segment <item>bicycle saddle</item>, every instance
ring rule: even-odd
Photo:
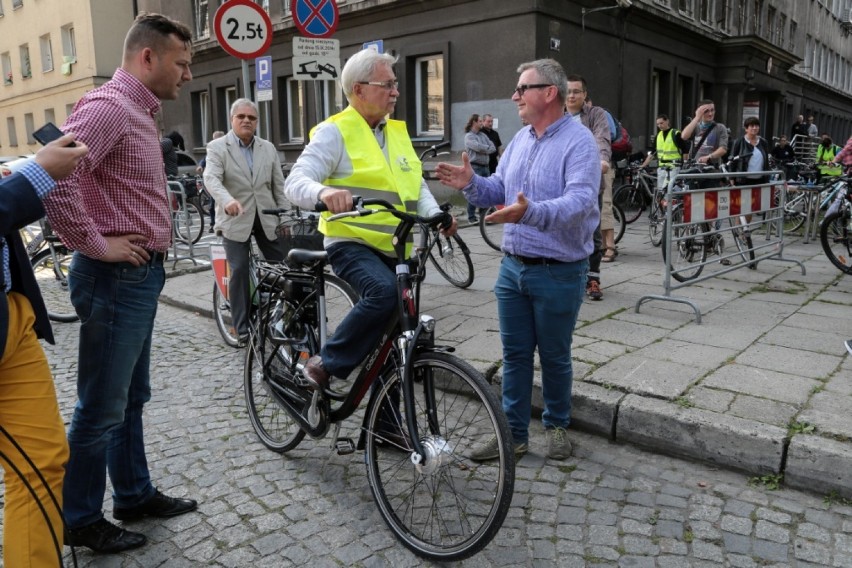
[[[318,262],[327,262],[327,251],[316,251],[304,249],[291,249],[287,256],[288,264],[302,266],[314,264]]]

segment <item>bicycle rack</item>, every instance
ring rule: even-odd
[[[178,215],[183,215],[184,222],[188,225],[190,218],[189,209],[184,205],[188,203],[186,193],[182,183],[175,181],[167,181],[166,194],[169,204],[172,223],[172,252],[170,260],[173,262],[173,269],[179,261],[188,260],[197,266],[198,262],[194,255],[194,244],[191,238],[187,241],[189,254],[181,256],[178,252],[178,239],[176,238],[175,221]]]

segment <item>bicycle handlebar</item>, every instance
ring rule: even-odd
[[[332,215],[325,220],[330,222],[343,218],[365,216],[377,213],[388,213],[401,220],[433,227],[449,228],[452,224],[453,218],[447,211],[448,207],[442,205],[442,211],[430,217],[423,217],[400,211],[387,201],[376,198],[364,198],[353,195],[353,210]],[[315,205],[315,210],[319,212],[329,211],[325,203],[318,201]],[[371,205],[380,206],[384,209],[366,209]]]
[[[435,145],[433,145],[424,151],[419,155],[419,158],[422,162],[427,155],[431,153],[433,157],[437,155],[438,150],[448,147],[452,143],[449,141],[445,141]]]

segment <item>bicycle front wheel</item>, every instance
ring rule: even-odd
[[[645,207],[645,203],[644,192],[632,184],[626,184],[617,188],[613,193],[613,204],[618,205],[624,213],[625,222],[629,224],[637,220],[640,216]]]
[[[850,226],[852,215],[849,211],[842,209],[841,210],[828,215],[824,220],[820,228],[820,239],[824,252],[833,265],[847,274],[852,274],[852,230]]]
[[[239,346],[239,338],[233,323],[229,301],[221,293],[217,284],[214,281],[213,288],[213,308],[214,318],[220,333],[226,344],[235,348]]]
[[[665,219],[665,211],[659,206],[659,202],[651,205],[651,210],[649,218],[649,234],[651,244],[656,247],[660,246],[662,242]]]
[[[490,206],[487,210],[480,212],[479,223],[479,230],[485,242],[494,250],[501,251],[504,223],[485,222],[485,217],[495,212],[498,208]]]
[[[68,272],[72,255],[64,246],[55,246],[41,251],[31,261],[32,267],[42,295],[50,320],[65,323],[77,321],[79,318],[70,300],[70,294],[68,282]]]
[[[614,242],[617,244],[623,236],[626,229],[626,223],[623,210],[614,202],[612,204],[612,210],[614,221]]]
[[[436,231],[433,235],[435,242],[429,252],[429,257],[438,272],[448,281],[455,286],[461,288],[466,288],[471,285],[474,279],[474,269],[469,249],[462,239],[457,234],[448,237]]]
[[[194,203],[187,200],[181,209],[173,213],[174,224],[173,228],[175,237],[186,244],[191,243],[197,243],[200,239],[204,229],[204,218],[198,206]]]
[[[755,268],[756,264],[753,262],[755,257],[755,252],[753,248],[753,243],[750,231],[747,227],[743,227],[736,218],[729,218],[728,221],[731,227],[732,238],[738,251],[744,262],[749,263],[749,268]]]
[[[702,271],[707,253],[705,245],[705,236],[701,234],[698,224],[683,225],[679,226],[683,221],[683,211],[679,209],[671,214],[673,226],[671,231],[672,239],[671,249],[672,257],[670,262],[666,258],[668,246],[664,239],[669,234],[664,220],[663,231],[662,253],[664,260],[668,262],[671,276],[682,283],[698,277]]]
[[[382,434],[389,426],[406,432],[406,410],[393,402],[399,399],[400,377],[398,368],[384,375],[368,410],[365,455],[369,484],[382,516],[399,541],[419,556],[437,561],[454,561],[470,557],[486,546],[502,526],[513,495],[515,465],[511,434],[499,401],[480,373],[467,363],[449,354],[426,353],[417,355],[413,363],[415,422],[426,455],[423,463],[416,465],[411,462],[409,453],[383,442]],[[475,462],[468,457],[473,448],[496,435],[499,457],[492,462]]]

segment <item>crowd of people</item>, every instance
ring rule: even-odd
[[[44,517],[32,504],[24,483],[9,467],[5,476],[4,559],[6,566],[54,565],[61,542],[109,554],[144,546],[147,537],[106,520],[103,509],[108,474],[112,485],[113,519],[127,523],[146,517],[171,517],[196,510],[195,499],[163,495],[151,478],[145,454],[143,408],[151,397],[150,373],[152,332],[164,279],[164,255],[171,243],[171,215],[163,188],[177,164],[171,158],[184,141],[175,131],[161,138],[155,118],[162,101],[176,98],[182,86],[191,79],[191,30],[162,15],[142,13],[126,35],[121,65],[110,81],[81,98],[63,126],[67,135],[43,147],[32,163],[0,183],[0,256],[6,301],[0,305],[0,420],[44,478],[43,484],[6,438],[0,448],[23,471],[47,509]],[[571,421],[572,335],[584,297],[602,300],[600,263],[616,259],[611,209],[613,176],[610,122],[605,110],[592,104],[585,78],[567,73],[555,59],[541,59],[520,64],[512,100],[524,125],[504,147],[490,114],[472,114],[466,123],[461,163],[438,163],[435,173],[441,183],[460,192],[468,202],[467,221],[477,222],[477,211],[502,204],[487,220],[505,224],[500,271],[495,286],[503,355],[502,404],[511,428],[515,455],[528,452],[535,351],[540,359],[547,457],[561,461],[573,453],[567,430]],[[241,345],[246,345],[249,302],[249,241],[253,236],[266,259],[284,259],[275,219],[260,212],[268,208],[327,206],[319,224],[332,269],[355,289],[360,298],[329,341],[304,366],[304,377],[316,390],[350,374],[368,354],[397,308],[392,235],[397,222],[390,214],[328,222],[327,216],[353,209],[352,189],[385,199],[400,210],[429,217],[441,211],[425,180],[405,122],[391,119],[400,93],[392,55],[364,49],[347,60],[340,79],[349,106],[317,125],[285,182],[276,147],[257,136],[258,108],[250,99],[237,99],[230,108],[230,130],[213,137],[199,170],[215,203],[215,218],[231,268],[230,297],[234,325]],[[72,302],[80,318],[76,404],[66,437],[48,367],[37,338],[52,341],[51,327],[17,230],[46,213],[58,236],[75,251],[69,277]],[[656,159],[661,179],[681,157],[716,165],[727,154],[750,155],[736,169],[743,180],[763,176],[771,157],[782,165],[796,159],[785,135],[772,147],[761,136],[758,118],[744,120],[744,135],[732,141],[727,127],[715,120],[715,103],[703,99],[681,131],[662,113],[655,118],[658,131],[643,166]],[[815,158],[824,176],[852,163],[852,137],[841,150],[824,134]],[[497,438],[484,439],[467,457],[476,462],[497,458]],[[383,438],[405,449],[412,442],[389,421]],[[817,127],[800,116],[790,136],[814,136]],[[459,227],[455,219],[443,231],[450,236]]]

